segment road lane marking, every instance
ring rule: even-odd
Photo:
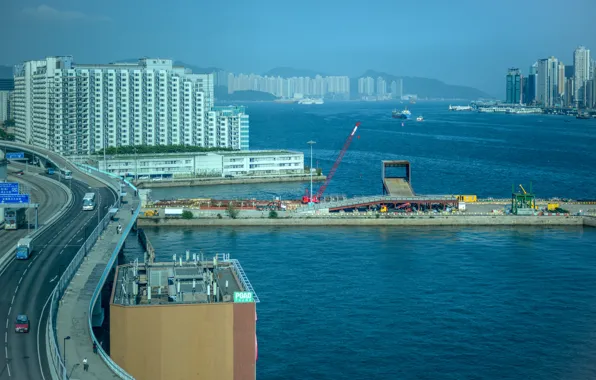
[[[58,277],[58,275],[54,276],[50,281],[50,283],[54,282]]]
[[[8,328],[9,320],[9,318],[7,318],[6,323],[6,330]]]
[[[17,287],[15,289],[15,295],[17,293],[19,286],[18,284]]]
[[[6,359],[8,359],[8,355],[7,346],[5,346],[5,355]]]
[[[18,283],[20,285],[22,281],[23,277],[24,276],[21,276]]]
[[[10,366],[8,362],[7,364],[7,368],[9,377],[11,377]]]
[[[12,304],[9,308],[9,310],[8,314],[10,315],[11,314]]]
[[[11,306],[14,302],[14,298],[15,300],[16,291],[14,295],[13,293],[12,301],[11,302]]]
[[[7,336],[8,332],[6,330],[5,332],[5,344],[7,341]]]

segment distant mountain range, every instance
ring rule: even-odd
[[[323,73],[305,69],[296,69],[288,67],[278,67],[270,70],[263,74],[263,76],[271,76],[276,77],[278,76],[283,78],[300,77],[309,77],[313,78],[318,75],[323,76],[329,76]]]

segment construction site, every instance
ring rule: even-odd
[[[201,198],[152,201],[148,198],[144,203],[146,209],[144,217],[182,217],[183,209],[199,210],[206,212],[214,212],[221,217],[223,213],[228,212],[232,209],[247,212],[285,212],[296,214],[363,213],[371,212],[388,215],[397,215],[475,212],[475,204],[491,204],[490,213],[514,215],[523,215],[568,214],[569,210],[562,207],[557,203],[544,200],[538,201],[531,187],[528,193],[522,185],[519,185],[521,192],[512,191],[511,201],[505,200],[481,200],[475,195],[450,194],[438,195],[427,195],[417,194],[414,189],[412,175],[412,164],[406,160],[385,160],[380,162],[381,168],[380,194],[360,197],[330,196],[325,193],[329,184],[333,179],[354,138],[361,138],[357,133],[361,123],[357,121],[347,137],[338,155],[323,184],[316,190],[310,185],[300,199],[287,199],[282,201],[278,198],[266,200],[262,199],[223,199]],[[593,201],[583,200],[582,204],[588,204]]]

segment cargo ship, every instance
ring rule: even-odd
[[[392,117],[398,119],[410,119],[412,114],[411,113],[407,108],[402,111],[398,111],[397,109],[394,109],[392,113]]]

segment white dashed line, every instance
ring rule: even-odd
[[[20,285],[22,281],[23,277],[24,276],[21,276],[18,283]]]
[[[5,344],[7,341],[7,336],[8,332],[6,330],[5,332]]]
[[[9,320],[7,317],[6,324],[6,329],[8,329]]]
[[[8,360],[8,355],[7,346],[5,346],[5,356]]]
[[[9,377],[11,377],[10,366],[8,362],[7,364],[7,368]]]
[[[9,311],[8,313],[10,316],[12,308],[12,303],[10,307],[9,306]]]
[[[11,300],[11,305],[14,304],[15,294],[16,296],[16,290],[14,295],[13,293],[12,302]]]

